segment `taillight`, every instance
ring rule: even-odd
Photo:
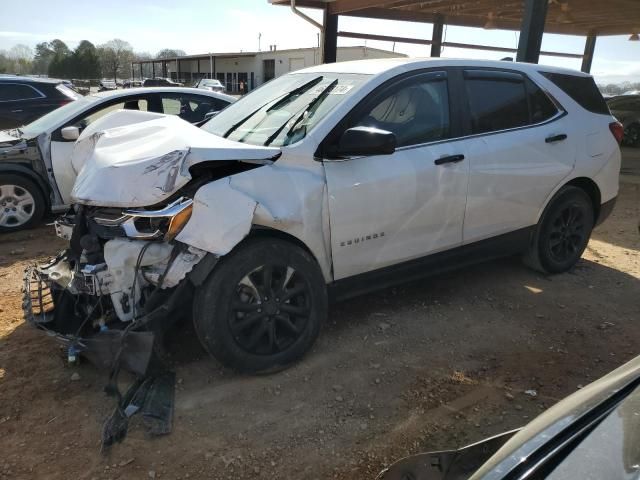
[[[620,143],[621,145],[624,135],[624,129],[623,125],[619,122],[616,121],[609,124],[609,127],[611,132],[615,138],[619,145]]]

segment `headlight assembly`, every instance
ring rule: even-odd
[[[188,221],[191,215],[193,203],[192,199],[182,197],[174,202],[159,210],[124,210],[121,217],[115,219],[99,218],[94,218],[95,222],[103,226],[118,226],[122,228],[126,235],[130,238],[144,240],[153,240],[161,238],[166,241],[174,239]]]

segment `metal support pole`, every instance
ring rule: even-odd
[[[156,74],[155,76],[155,62],[153,61],[151,62],[152,68],[152,78],[155,78]]]
[[[329,14],[328,7],[325,7],[324,12],[324,24],[323,47],[323,54],[322,63],[335,63],[337,59],[337,42],[338,20],[338,15]]]
[[[586,39],[584,53],[582,62],[581,71],[586,73],[590,73],[594,54],[596,43],[597,37],[591,33]]]
[[[548,7],[548,0],[525,0],[521,29],[518,45],[517,61],[521,62],[538,63]]]
[[[443,32],[444,20],[442,15],[438,15],[435,22],[433,24],[433,28],[431,48],[431,57],[440,57],[441,53]]]

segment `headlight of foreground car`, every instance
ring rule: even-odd
[[[122,228],[127,237],[135,239],[146,240],[162,239],[165,241],[169,241],[175,238],[190,218],[192,211],[193,199],[182,197],[174,202],[159,210],[126,210],[122,212],[122,216],[116,219],[94,218],[95,223],[105,226],[118,226]]]

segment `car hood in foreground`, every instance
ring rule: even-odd
[[[240,161],[254,163],[271,163],[280,155],[280,149],[250,145],[232,141],[211,134],[177,117],[145,112],[120,110],[107,115],[89,126],[78,139],[73,152],[72,164],[78,175],[71,195],[73,203],[109,207],[142,207],[156,204],[168,198],[186,184],[191,178],[189,168],[202,162],[229,161]]]

